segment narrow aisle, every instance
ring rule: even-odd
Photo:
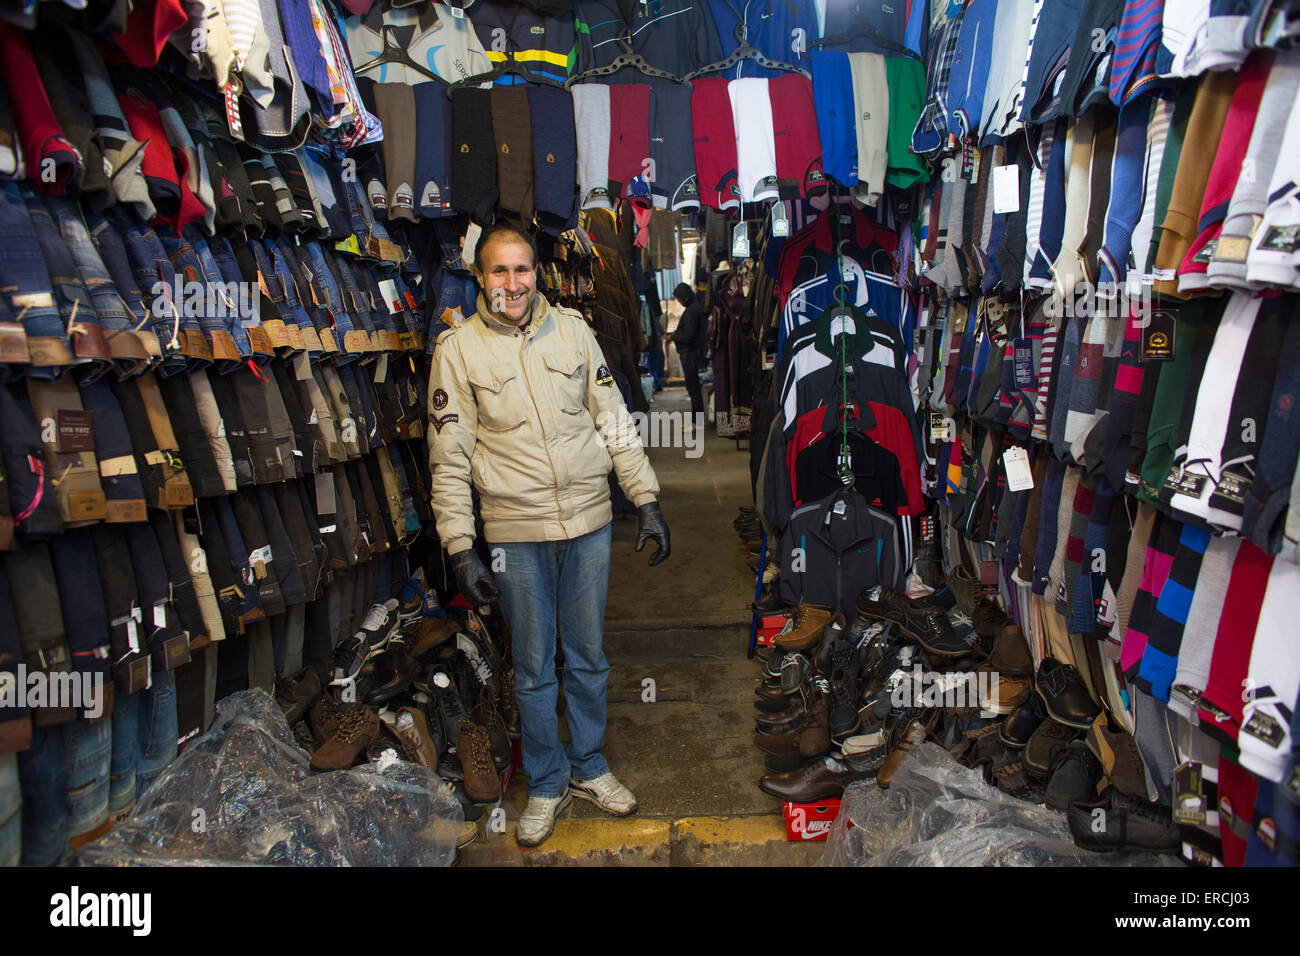
[[[507,834],[489,833],[463,852],[466,865],[514,863],[526,865],[698,865],[703,864],[802,865],[818,859],[823,844],[787,844],[778,801],[760,792],[755,782],[764,772],[762,756],[752,745],[754,684],[759,664],[746,658],[753,577],[731,523],[739,506],[750,503],[748,453],[708,428],[701,444],[688,439],[684,447],[657,447],[652,423],[647,449],[661,484],[661,501],[672,535],[672,556],[656,568],[647,567],[648,551],[634,553],[636,521],[616,517],[604,643],[610,663],[606,757],[614,771],[638,797],[639,812],[620,821],[577,799],[562,816],[551,838],[539,848],[523,851],[513,840],[514,823],[528,799],[522,779],[515,780],[506,796]],[[689,410],[686,392],[680,386],[656,395],[652,412]]]

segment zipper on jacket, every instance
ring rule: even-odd
[[[531,400],[535,410],[539,427],[543,437],[543,447],[546,454],[551,468],[553,480],[553,490],[557,511],[557,520],[564,523],[563,513],[558,494],[558,477],[553,460],[547,446],[545,429],[527,371],[523,353],[524,345],[528,340],[527,336],[521,336],[519,354],[520,367],[526,382]]]

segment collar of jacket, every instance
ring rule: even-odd
[[[481,291],[477,298],[476,314],[487,328],[501,334],[512,334],[520,332],[529,337],[535,335],[543,328],[550,316],[552,308],[548,300],[539,292],[535,291],[529,321],[521,326],[515,326],[497,319],[488,307],[486,300]]]

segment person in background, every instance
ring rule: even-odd
[[[706,344],[707,324],[699,298],[693,289],[687,283],[681,283],[674,289],[674,296],[684,309],[675,330],[671,335],[671,340],[676,346],[683,370],[686,388],[691,401],[692,422],[698,421],[697,416],[705,412],[703,397],[699,377]]]

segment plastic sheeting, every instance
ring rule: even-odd
[[[449,785],[424,767],[399,760],[383,760],[344,771],[311,773],[308,754],[297,743],[277,703],[262,690],[233,693],[218,703],[216,720],[204,735],[192,739],[142,796],[132,816],[101,839],[79,850],[71,860],[76,866],[276,864],[328,866],[449,866],[454,861],[456,836],[463,827],[464,813]]]
[[[1150,854],[1095,853],[1075,847],[1066,822],[1066,815],[1007,795],[984,783],[981,772],[962,767],[943,748],[929,742],[915,749],[892,779],[889,790],[880,790],[873,781],[853,784],[846,789],[841,809],[828,838],[826,851],[818,866],[1180,866],[1175,857]]]

